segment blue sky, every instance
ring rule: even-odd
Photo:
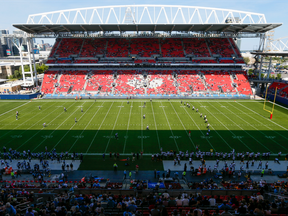
[[[288,0],[183,0],[179,1],[171,0],[147,0],[143,1],[137,0],[132,1],[130,0],[107,0],[103,1],[97,0],[0,0],[1,9],[0,18],[0,29],[9,29],[10,31],[14,30],[12,24],[17,23],[26,23],[29,14],[39,13],[52,11],[66,9],[97,6],[122,5],[131,4],[149,4],[178,5],[199,6],[232,9],[260,13],[264,13],[268,23],[283,23],[283,25],[275,30],[275,39],[281,37],[288,36],[288,14],[287,10],[288,6]],[[242,50],[253,49],[258,45],[258,40],[252,39],[247,39],[242,41]]]

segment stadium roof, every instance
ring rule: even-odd
[[[283,24],[219,24],[103,24],[99,25],[93,24],[38,24],[14,24],[13,26],[26,32],[30,34],[51,32],[55,33],[62,32],[89,32],[112,31],[149,31],[154,32],[159,31],[161,32],[166,31],[170,32],[174,31],[197,32],[218,32],[237,33],[241,32],[252,33],[264,33],[278,27]]]
[[[267,23],[266,19],[264,14],[241,11],[236,10],[191,6],[163,5],[122,5],[120,6],[112,6],[94,7],[65,10],[29,15],[26,24],[17,24],[12,25],[28,33],[63,32],[85,32],[116,31],[120,32],[129,31],[142,31],[161,32],[166,31],[170,32],[174,31],[197,32],[224,32],[237,33],[241,32],[250,33],[262,33],[273,29],[283,24],[280,23]]]

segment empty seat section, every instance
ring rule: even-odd
[[[128,39],[119,39],[113,38],[115,39],[110,39],[108,40],[107,51],[106,57],[128,57],[129,52],[128,54],[129,43]]]
[[[131,94],[145,94],[145,90],[143,86],[143,76],[141,72],[133,71],[118,71],[117,74],[118,74],[116,82],[116,85],[114,89],[114,93],[117,94],[126,94],[124,95]]]
[[[55,71],[47,71],[44,73],[44,77],[43,79],[41,92],[45,94],[49,94],[53,93],[54,89],[55,89],[55,85],[57,82],[57,73],[59,72]]]
[[[131,39],[130,49],[130,53],[135,55],[135,54],[139,56],[140,57],[150,57],[155,54],[160,54],[159,47],[159,41],[158,39],[144,38],[138,38],[136,39]]]
[[[269,90],[273,90],[275,92],[277,86],[277,90],[279,90],[284,87],[288,85],[285,83],[278,82],[274,82],[269,86]]]
[[[239,73],[235,75],[237,76],[237,80],[234,80],[234,81],[237,85],[237,87],[239,94],[250,95],[252,95],[252,92],[250,84],[248,80],[247,74],[246,76],[244,73]]]
[[[71,55],[78,55],[83,42],[83,39],[73,39],[63,38],[57,50],[56,54],[61,58],[69,57]]]
[[[177,81],[179,85],[178,89],[180,92],[184,92],[188,93],[191,92],[191,87],[193,90],[193,92],[201,91],[205,91],[206,89],[204,83],[203,83],[201,78],[199,77],[195,71],[181,71],[179,75],[178,73]]]
[[[162,39],[161,42],[161,46],[162,56],[165,57],[184,57],[184,55],[182,43],[181,39],[173,39],[169,38],[167,39]]]
[[[98,54],[99,55],[104,55],[105,53],[105,49],[107,40],[105,39],[96,39],[92,38],[94,39],[85,39],[82,49],[81,53],[80,53],[79,57],[94,57]]]
[[[206,39],[188,38],[184,38],[183,40],[184,48],[186,55],[193,55],[197,57],[211,57],[206,43],[205,40]]]
[[[87,81],[86,91],[98,91],[106,93],[111,93],[112,91],[112,85],[114,80],[113,77],[113,72],[111,71],[106,71],[102,70],[104,71],[96,71],[92,72],[91,78]]]
[[[87,71],[63,71],[60,80],[59,85],[56,90],[56,93],[65,92],[67,92],[68,91],[70,87],[72,87],[71,91],[82,91],[85,83],[85,77],[87,73]]]
[[[173,76],[172,75],[172,71],[168,71],[164,70],[162,71],[150,71],[149,70],[147,79],[149,82],[147,90],[147,94],[156,94],[154,95],[160,94],[162,95],[167,94],[165,95],[172,94],[176,94],[177,92],[175,85]]]
[[[227,93],[232,92],[236,92],[236,90],[232,85],[232,81],[229,73],[228,72],[220,71],[207,71],[205,73],[207,88],[211,90],[212,91],[220,92],[220,87],[222,88],[223,92]]]
[[[80,64],[81,63],[83,64],[86,63],[84,64],[89,63],[96,63],[99,61],[95,59],[78,59],[76,60],[72,63],[78,64],[76,63]]]

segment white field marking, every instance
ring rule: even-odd
[[[26,115],[28,114],[24,112],[24,113],[22,116],[23,111],[24,111],[29,108],[31,107],[29,106],[28,106],[22,110],[21,111],[21,117]],[[6,119],[11,117],[9,114],[7,117],[3,118],[1,118],[0,122],[4,121]],[[3,129],[2,127],[1,129]],[[8,110],[8,112],[9,112],[9,111]],[[6,113],[7,113],[7,112],[6,111]],[[29,112],[28,111],[28,113],[29,113]],[[4,113],[3,112],[3,114],[4,114]],[[0,116],[1,116],[1,115],[0,114]],[[20,118],[19,117],[19,119],[20,119]],[[5,126],[5,125],[4,124],[4,126]]]
[[[168,106],[158,106],[162,108],[166,107]],[[161,101],[160,103],[162,103]]]
[[[0,137],[1,138],[7,134],[13,131],[21,125],[22,125],[26,122],[31,120],[32,119],[28,119],[28,120],[19,125],[15,128],[14,129],[9,131]],[[24,131],[19,134],[21,134],[28,130],[39,122],[47,116],[44,117],[38,121],[30,127]],[[38,115],[40,114],[44,114],[41,112],[36,115],[31,118],[33,118]],[[45,109],[45,110],[51,108],[49,107],[53,106],[53,103],[52,105]],[[10,142],[11,141],[7,142],[10,143]]]
[[[220,121],[206,108],[205,108],[207,111],[208,112],[221,124],[234,136],[236,136],[231,130],[226,127],[226,125],[225,125]],[[252,153],[252,151],[241,139],[237,139],[241,142],[243,143],[241,144],[244,144]]]
[[[241,119],[242,119],[242,121],[246,122],[248,124],[258,131],[265,136],[266,136],[263,132],[259,130],[254,126],[248,122],[246,121],[236,114],[237,117]],[[287,149],[279,144],[277,141],[273,140],[271,140],[282,147],[287,150],[288,150],[288,149]],[[231,104],[231,106],[239,110],[240,112],[241,110]],[[245,114],[244,111],[243,113]],[[255,120],[254,117],[253,119]],[[271,152],[273,153],[272,150]]]
[[[61,141],[62,141],[65,136],[66,138],[66,136],[73,128],[77,123],[74,123],[70,129],[65,133],[57,143],[52,149],[52,150],[56,148]],[[84,115],[85,117],[86,112],[93,106],[91,105],[95,105],[92,103],[89,107],[78,120],[79,122]],[[83,105],[86,103],[85,101]]]
[[[142,108],[141,110],[141,117],[140,115],[141,121],[141,128],[140,126],[141,130],[141,149],[143,153],[143,117]]]
[[[125,106],[121,106],[123,105],[123,101],[120,107],[119,111],[117,116],[112,130],[110,136],[112,136],[114,130],[116,126],[117,121],[122,108],[123,107]],[[106,152],[110,143],[111,138],[108,140],[108,142],[106,146],[105,152]]]
[[[21,107],[27,104],[27,103],[31,103],[29,102],[31,101],[27,102],[19,106],[4,113],[0,114],[0,116],[1,116],[12,111]]]
[[[117,107],[121,107],[121,108],[125,106],[119,106]],[[122,101],[122,103],[123,103],[123,102]]]
[[[275,106],[276,105],[284,109],[288,110],[288,108],[287,108],[276,103],[275,104]],[[270,100],[269,103],[274,104],[273,101],[272,103]]]
[[[245,130],[240,126],[232,121],[231,119],[226,116],[228,115],[225,115],[219,110],[214,106],[211,104],[211,106],[215,108],[218,112],[224,115],[227,119],[233,123],[238,127],[252,138],[261,145],[268,150],[268,151],[274,153],[264,145],[257,139]],[[244,121],[242,118],[237,115],[236,115],[237,117]],[[230,113],[233,114],[235,113],[231,113],[231,111],[230,110]],[[229,109],[227,108],[226,108],[227,110]]]
[[[156,121],[153,107],[153,102],[151,102],[150,101],[152,110],[154,121],[156,132],[158,142],[159,148],[160,151],[161,147],[158,133]]]
[[[48,135],[52,135],[59,127],[61,127],[64,123],[65,122],[77,111],[79,110],[75,109],[75,111],[67,118],[54,130]],[[47,140],[45,139],[35,147],[32,151],[33,151],[39,147],[40,145],[41,147],[41,144],[45,141]],[[63,113],[61,114],[58,116],[63,115]],[[70,108],[73,104],[69,107]]]
[[[37,133],[36,133],[31,137],[23,143],[18,147],[17,148],[16,150],[23,146],[24,145],[29,141],[40,132],[45,128],[43,127],[40,131],[39,129]],[[63,114],[64,113],[61,113],[53,119],[50,123],[51,123],[59,117],[59,116]],[[44,118],[50,115],[56,111],[56,110],[52,112],[46,116]],[[73,104],[69,107],[70,108]]]
[[[94,114],[88,123],[89,124],[86,124],[85,128],[84,128],[79,136],[83,136],[82,135],[86,129],[90,124],[91,122],[94,118],[101,108],[99,107],[104,107],[102,105],[105,103],[103,102],[101,106],[98,106],[99,108],[98,109]],[[74,146],[75,145],[79,138],[77,138],[71,147],[68,152],[70,152],[70,151]]]
[[[160,101],[161,105],[161,106],[158,107],[162,107],[163,111],[165,116],[170,129],[172,136],[174,137],[174,135],[171,127],[168,119],[166,113],[164,109],[164,106],[162,106],[162,101],[161,103]],[[179,148],[175,138],[174,139],[174,141],[178,151],[179,151]]]
[[[170,101],[170,105],[171,105],[179,120],[182,125],[182,126],[184,129],[186,133],[194,147],[195,149],[196,147],[193,141],[189,135],[189,134],[186,129],[183,123],[175,109],[172,103]]]
[[[269,121],[280,127],[285,130],[288,131],[288,129],[287,129],[284,127],[276,123],[269,119],[264,117],[251,109],[237,102],[236,103],[246,108],[260,116]],[[287,139],[286,137],[285,139]]]
[[[105,120],[109,112],[112,107],[113,103],[114,105],[114,100],[111,104],[110,108],[109,109],[106,113],[106,114],[99,127],[92,140],[88,148],[87,149],[86,153],[89,151],[97,135]]]
[[[126,145],[128,137],[129,124],[130,124],[131,113],[133,105],[133,100],[130,107],[130,111],[128,121],[126,135],[124,138],[125,138],[124,146],[123,150],[123,154],[125,151]]]
[[[205,136],[205,135],[199,127],[191,116],[189,112],[188,113],[187,109],[184,109],[189,116],[192,121],[193,121],[194,125],[196,125],[199,131],[201,132],[202,136],[206,137]],[[221,134],[218,134],[217,130],[216,130],[210,125],[211,128],[214,129],[214,130],[225,143],[232,149],[228,143],[227,144],[226,140],[223,139],[220,135]],[[216,150],[208,139],[207,140],[207,141],[214,150],[216,151]],[[200,117],[200,114],[199,115]]]

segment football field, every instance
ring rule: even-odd
[[[279,152],[288,153],[288,112],[287,108],[276,105],[273,120],[269,119],[269,113],[263,110],[263,101],[241,100],[185,100],[191,105],[190,109],[178,100],[140,100],[129,100],[129,105],[126,100],[100,100],[92,100],[50,100],[12,101],[4,100],[0,101],[0,149],[4,146],[21,151],[29,149],[34,152],[43,152],[46,146],[50,151],[55,148],[57,152],[76,152],[88,155],[99,155],[118,152],[122,155],[142,151],[146,154],[157,153],[162,147],[163,151],[173,150],[192,151],[197,144],[200,149],[205,151],[230,152],[233,148],[237,152],[270,152],[274,154]],[[206,137],[207,123],[200,117],[200,113],[207,116],[211,131],[210,135]],[[199,109],[198,113],[192,110],[193,106]],[[16,111],[19,111],[19,119],[16,121]],[[267,108],[271,110],[272,104],[267,103]],[[120,139],[114,139],[117,132]],[[68,112],[63,112],[65,106]],[[42,127],[45,122],[47,127]],[[146,119],[142,118],[145,113]],[[147,106],[143,107],[145,101]],[[145,129],[149,125],[149,130]],[[191,136],[188,135],[191,130]]]

